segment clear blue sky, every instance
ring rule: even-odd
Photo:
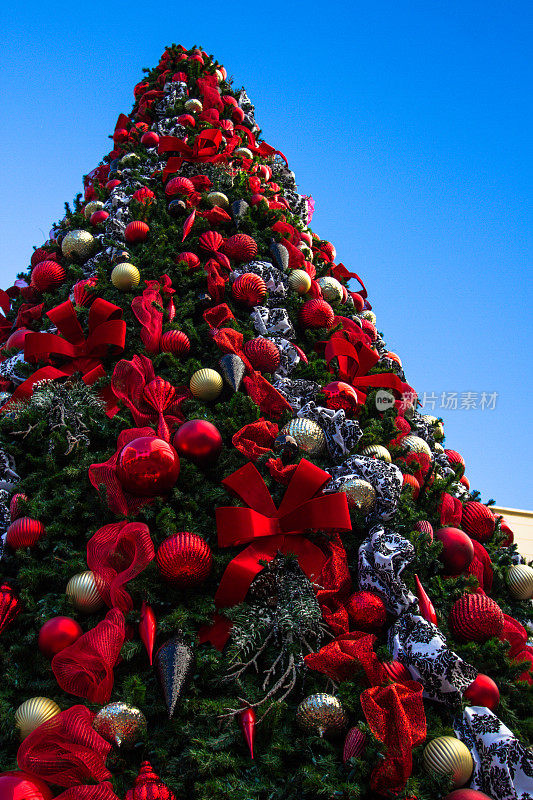
[[[134,0],[128,3],[12,3],[0,21],[2,52],[1,142],[5,153],[0,173],[1,231],[0,285],[7,286],[62,213],[63,204],[81,189],[81,175],[91,169],[106,151],[118,113],[130,111],[133,85],[140,79],[142,66],[155,66],[166,43],[199,44],[223,63],[238,85],[246,85],[266,140],[285,152],[303,193],[312,193],[318,205],[312,228],[336,245],[339,259],[363,276],[388,345],[402,357],[408,377],[418,391],[437,394],[435,413],[443,413],[448,446],[463,453],[472,485],[502,505],[533,509],[533,485],[531,474],[533,384],[531,377],[533,314],[531,170],[532,114],[531,68],[532,10],[530,2],[448,0],[305,3],[151,3]],[[495,409],[440,410],[441,392],[499,393]]]

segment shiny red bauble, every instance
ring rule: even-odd
[[[389,678],[394,682],[400,683],[412,680],[411,672],[399,661],[394,660],[387,662],[382,662],[381,665],[387,676]]]
[[[457,528],[451,527],[445,527],[437,530],[434,536],[436,540],[441,541],[443,545],[443,549],[440,556],[446,575],[455,576],[462,574],[468,567],[472,561],[474,556],[474,549],[471,540],[466,533]]]
[[[160,546],[156,555],[156,561],[162,576],[165,580],[179,588],[191,588],[200,584],[209,576],[212,566],[212,552],[208,544],[199,536],[190,532],[180,532],[168,537]]]
[[[196,121],[194,117],[190,114],[183,114],[179,116],[176,120],[178,124],[184,126],[195,127]]]
[[[51,791],[45,783],[21,771],[12,771],[0,773],[0,800],[52,800],[53,796]]]
[[[279,349],[273,341],[264,337],[257,337],[245,343],[243,349],[245,355],[251,363],[253,368],[262,372],[274,373],[280,365],[281,358]]]
[[[44,623],[40,630],[38,638],[38,645],[41,652],[50,659],[56,654],[75,642],[81,636],[83,632],[81,627],[76,620],[66,616],[58,616],[50,619]]]
[[[356,312],[360,312],[363,310],[365,303],[364,298],[363,300],[362,296],[358,293],[353,292],[351,295],[354,305]]]
[[[328,302],[320,298],[316,298],[305,302],[299,312],[299,321],[304,328],[320,328],[322,327],[329,328],[333,325],[335,316],[333,309]]]
[[[415,500],[418,498],[420,491],[420,484],[417,479],[412,475],[407,473],[403,475],[403,481],[402,479],[403,487],[401,488],[408,487],[412,494],[412,499]]]
[[[161,338],[160,343],[160,348],[161,352],[167,352],[175,355],[182,356],[186,355],[190,350],[190,341],[187,335],[182,331],[176,330],[172,330],[164,333]]]
[[[109,216],[109,213],[103,209],[101,209],[94,212],[90,217],[90,221],[91,225],[96,226],[101,224],[107,220]]]
[[[461,788],[451,792],[442,799],[445,800],[493,800],[493,798],[480,791],[467,788]]]
[[[221,435],[215,425],[203,419],[194,419],[186,422],[178,429],[173,439],[173,444],[180,456],[186,458],[199,465],[207,465],[215,462],[220,454],[223,444]]]
[[[51,253],[43,248],[37,248],[33,253],[30,260],[31,266],[34,267],[39,263],[43,261],[48,260],[54,261],[57,260],[55,254]]]
[[[240,262],[244,262],[252,260],[256,256],[258,251],[257,244],[253,238],[245,234],[239,233],[228,238],[222,247],[223,253],[233,260]]]
[[[7,340],[6,345],[6,350],[16,349],[20,351],[24,350],[24,342],[26,335],[31,332],[25,328],[19,328],[12,333]]]
[[[23,515],[22,509],[21,507],[23,503],[26,503],[28,499],[26,495],[22,493],[17,493],[12,496],[9,507],[11,523]]]
[[[472,593],[461,596],[452,606],[449,617],[450,629],[459,640],[483,642],[493,637],[502,637],[504,622],[503,612],[495,601],[483,594]]]
[[[113,139],[115,143],[119,143],[127,141],[129,137],[129,131],[125,128],[117,128],[114,132]]]
[[[464,698],[469,701],[472,705],[488,707],[493,712],[498,707],[500,700],[500,695],[498,687],[494,681],[487,675],[480,673],[472,683],[467,688],[464,692]]]
[[[365,631],[369,631],[380,629],[384,624],[386,620],[387,614],[384,602],[379,596],[372,592],[368,591],[359,591],[353,593],[347,601],[346,606],[351,623],[351,629]]]
[[[462,511],[461,526],[470,537],[482,543],[488,541],[492,536],[495,529],[496,519],[494,515],[486,505],[476,501],[470,501],[464,505]]]
[[[131,244],[136,243],[140,243],[146,240],[149,232],[149,227],[144,221],[135,220],[127,224],[124,233],[125,241]]]
[[[117,477],[123,488],[134,495],[150,497],[165,493],[174,485],[178,477],[180,469],[180,461],[176,451],[168,442],[156,437],[139,437],[128,444],[122,449],[119,455],[116,470]]]
[[[252,307],[261,303],[266,295],[267,290],[265,282],[262,277],[253,273],[244,273],[235,280],[232,286],[232,293],[235,300],[249,307]]]
[[[54,261],[49,260],[41,262],[34,267],[31,274],[31,285],[41,292],[46,292],[54,289],[61,285],[65,280],[65,271],[61,265]]]
[[[149,148],[156,147],[159,143],[159,135],[152,131],[148,131],[142,135],[141,140],[141,144],[142,144]]]
[[[465,463],[464,459],[461,454],[456,451],[448,449],[445,449],[445,453],[451,466],[455,472],[458,477],[462,477],[465,471]]]
[[[335,410],[341,409],[345,410],[348,414],[352,414],[356,411],[358,404],[357,394],[354,388],[349,384],[342,381],[333,381],[322,388],[322,392],[326,398],[326,407]]]
[[[110,192],[115,188],[121,184],[121,181],[117,179],[113,179],[107,182],[105,187],[108,192]]]
[[[21,517],[12,522],[7,530],[6,537],[6,543],[12,548],[16,550],[21,548],[34,546],[45,533],[45,528],[42,522],[29,517]]]

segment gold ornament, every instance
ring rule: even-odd
[[[443,775],[450,775],[455,788],[464,786],[470,778],[473,770],[473,760],[469,750],[463,742],[452,736],[441,736],[429,742],[424,749],[423,756],[424,766],[428,772],[433,771]]]
[[[326,277],[318,278],[318,283],[321,289],[322,295],[325,300],[329,302],[341,301],[343,295],[342,286],[338,280],[332,277],[328,276]]]
[[[66,595],[76,609],[85,613],[91,613],[102,607],[103,603],[102,599],[97,589],[94,573],[90,570],[74,575],[69,581],[66,588]]]
[[[524,564],[517,564],[510,567],[507,573],[506,579],[510,593],[514,599],[521,600],[533,599],[533,568]]]
[[[104,208],[104,203],[100,201],[90,201],[85,207],[83,212],[85,217],[89,220],[93,213]]]
[[[362,312],[361,316],[365,319],[372,323],[374,325],[375,325],[377,320],[376,316],[374,312],[370,310],[367,310]]]
[[[444,437],[444,431],[442,423],[437,417],[427,414],[429,415],[422,415],[422,420],[427,424],[431,426],[433,435],[436,441],[441,441]]]
[[[215,73],[217,79],[217,83],[219,84],[222,83],[224,79],[222,73],[218,68],[217,70],[216,68]]]
[[[299,248],[302,253],[304,256],[305,260],[312,262],[313,260],[313,253],[311,249],[307,244],[308,243],[300,243]]]
[[[317,423],[310,419],[301,417],[295,417],[283,427],[281,434],[292,437],[296,442],[299,449],[305,453],[312,455],[318,455],[324,450],[326,443],[325,435],[323,430]]]
[[[289,287],[299,295],[304,295],[311,289],[311,279],[308,273],[303,270],[295,269],[290,271],[288,279]]]
[[[60,713],[60,708],[54,701],[46,697],[37,696],[29,699],[22,703],[17,709],[15,713],[15,723],[20,732],[21,739],[23,739],[42,724]]]
[[[222,391],[223,385],[223,379],[218,371],[208,368],[204,368],[195,372],[190,379],[190,390],[195,397],[205,400],[213,400],[217,398]]]
[[[147,724],[145,716],[139,709],[122,702],[114,702],[104,707],[98,712],[93,721],[93,727],[103,738],[119,747],[129,749],[146,734]]]
[[[434,449],[436,453],[440,454],[444,453],[444,448],[440,443],[436,442],[434,446]]]
[[[184,102],[184,107],[187,112],[192,113],[198,113],[202,112],[203,108],[202,102],[196,98],[191,98]]]
[[[211,191],[207,196],[206,200],[208,204],[212,207],[219,206],[217,207],[226,208],[229,206],[229,200],[227,196],[223,193],[219,191]]]
[[[117,288],[123,291],[128,291],[138,286],[140,279],[140,273],[136,266],[127,262],[116,264],[111,273],[111,283]]]
[[[388,463],[392,461],[390,453],[388,449],[382,445],[374,444],[366,447],[361,451],[361,455],[370,456]]]
[[[327,733],[336,733],[340,731],[345,727],[347,720],[343,707],[340,701],[332,695],[324,693],[318,693],[309,696],[300,703],[296,712],[296,720],[301,727],[322,737]]]
[[[341,484],[340,490],[346,493],[348,504],[350,507],[355,508],[361,512],[367,514],[373,509],[376,499],[376,493],[374,487],[368,482],[362,479],[356,478],[349,478]]]
[[[80,261],[85,261],[93,254],[95,246],[95,239],[88,231],[82,230],[73,230],[66,235],[62,241],[62,253],[66,258],[73,259]]]
[[[238,147],[233,152],[233,157],[239,157],[243,159],[248,159],[252,160],[253,156],[252,152],[246,147]]]
[[[140,157],[134,152],[129,152],[124,155],[120,160],[120,165],[127,166],[131,166],[135,165],[135,163],[140,161]]]
[[[424,454],[428,455],[431,459],[432,453],[430,447],[425,441],[425,440],[418,436],[410,434],[401,439],[400,446],[408,449],[409,453]]]

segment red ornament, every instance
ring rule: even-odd
[[[363,332],[367,334],[373,343],[377,339],[377,331],[374,325],[368,320],[362,318],[361,323]]]
[[[30,260],[31,266],[34,267],[39,263],[46,260],[51,261],[56,261],[57,259],[55,254],[50,252],[43,248],[37,248],[33,253]]]
[[[140,243],[146,240],[149,232],[149,227],[144,221],[134,220],[127,225],[124,232],[124,236],[127,243]]]
[[[121,184],[121,181],[117,179],[113,179],[107,182],[105,187],[108,192],[110,192],[115,188]]]
[[[212,565],[212,553],[208,544],[198,535],[188,532],[181,532],[169,536],[160,546],[156,555],[156,561],[162,576],[165,580],[180,588],[192,588],[202,583],[209,575]]]
[[[481,503],[474,501],[470,501],[464,505],[462,511],[461,526],[470,537],[482,543],[488,541],[492,536],[494,532],[496,521],[495,517],[488,507]]]
[[[458,482],[465,486],[467,490],[470,490],[470,483],[467,477],[463,475]]]
[[[403,487],[409,486],[411,490],[413,500],[416,500],[418,498],[420,491],[420,485],[418,481],[414,475],[409,474],[405,473],[407,474],[403,474]]]
[[[299,312],[299,318],[300,322],[304,328],[320,328],[322,327],[329,328],[333,325],[335,316],[334,312],[330,304],[320,298],[316,298],[305,302]]]
[[[169,180],[165,187],[165,194],[170,197],[177,195],[182,195],[187,196],[191,194],[195,191],[193,183],[188,178],[182,177],[176,177]]]
[[[333,381],[322,388],[322,392],[326,398],[326,406],[331,409],[336,410],[341,409],[345,410],[348,414],[354,414],[357,409],[358,403],[357,394],[355,390],[351,385],[341,381]]]
[[[12,771],[0,773],[0,800],[52,800],[53,796],[52,792],[44,782],[21,771]]]
[[[245,343],[243,349],[245,355],[251,363],[253,368],[262,372],[274,373],[278,369],[281,359],[280,351],[273,341],[262,337],[257,337]]]
[[[415,528],[418,532],[426,534],[431,542],[433,541],[434,535],[433,527],[429,521],[425,520],[420,520],[415,523]]]
[[[343,750],[343,763],[345,764],[352,758],[359,758],[365,749],[366,741],[366,734],[356,727],[352,727],[348,732],[345,739]]]
[[[373,592],[367,591],[359,591],[352,594],[346,603],[346,607],[352,624],[351,629],[363,631],[370,631],[381,628],[385,624],[387,613],[383,600]]]
[[[395,660],[388,662],[382,662],[381,665],[387,676],[391,681],[399,683],[412,680],[411,674],[405,666],[400,662]]]
[[[154,200],[155,202],[155,195],[153,191],[146,187],[141,187],[140,189],[136,190],[132,196],[132,199],[143,205],[151,205]]]
[[[90,222],[92,226],[97,226],[104,222],[109,217],[109,213],[103,209],[101,209],[94,212],[90,217]]]
[[[464,692],[464,698],[468,700],[472,705],[479,706],[484,706],[488,708],[492,711],[496,710],[500,701],[500,695],[498,687],[494,681],[487,675],[480,673],[472,683],[467,688]]]
[[[492,637],[501,637],[503,631],[504,619],[502,611],[495,601],[486,595],[474,593],[464,595],[455,602],[450,612],[449,623],[453,633],[457,638],[468,641],[484,642]]]
[[[254,746],[256,723],[256,715],[253,708],[247,708],[239,713],[238,720],[245,740],[249,748],[251,759],[254,760],[254,754],[253,750]]]
[[[114,143],[121,143],[127,141],[129,137],[129,131],[125,128],[117,128],[114,132],[113,137]]]
[[[97,281],[96,277],[82,280],[75,284],[72,291],[75,305],[81,307],[89,307],[96,298],[96,293],[89,290],[95,287]]]
[[[5,347],[7,350],[16,349],[20,351],[24,350],[24,341],[27,334],[31,332],[29,329],[23,328],[19,328],[12,333],[7,340]]]
[[[7,529],[6,542],[11,548],[15,549],[34,546],[45,533],[45,527],[40,521],[27,517],[22,517],[15,520]]]
[[[4,583],[0,585],[0,633],[11,624],[21,611],[22,608],[19,600],[9,585]]]
[[[148,131],[142,135],[141,140],[141,144],[142,144],[149,148],[156,147],[159,143],[159,136],[156,132]]]
[[[435,538],[443,543],[443,549],[440,555],[446,574],[454,576],[462,574],[468,567],[472,561],[474,556],[474,549],[471,541],[467,534],[457,528],[451,527],[444,527],[436,531]]]
[[[38,263],[33,269],[31,275],[31,285],[41,292],[46,292],[54,289],[61,285],[65,280],[65,271],[61,265],[54,261],[49,260]]]
[[[455,470],[457,477],[462,477],[465,471],[465,462],[462,456],[457,452],[453,450],[445,449],[445,453],[451,466]]]
[[[467,788],[461,788],[451,792],[442,799],[445,800],[494,800],[484,793],[479,791]]]
[[[363,310],[365,302],[363,298],[359,293],[353,292],[351,295],[354,305],[355,311],[359,313]]]
[[[119,455],[116,470],[117,478],[125,490],[135,495],[150,497],[165,493],[174,485],[178,477],[180,469],[179,457],[175,450],[170,444],[159,438],[145,436],[133,440],[122,449]]]
[[[262,302],[266,294],[266,285],[264,280],[260,276],[253,273],[244,273],[237,278],[232,286],[232,292],[234,299],[250,307],[257,305]]]
[[[416,593],[420,614],[424,619],[436,625],[438,624],[435,609],[429,597],[425,591],[417,575],[415,573]]]
[[[223,237],[217,231],[207,231],[199,236],[199,244],[201,248],[209,252],[216,253],[218,252],[224,243]]]
[[[152,666],[153,660],[153,652],[157,627],[157,621],[152,608],[143,601],[141,609],[141,614],[139,624],[139,635],[146,649],[149,659],[150,666]]]
[[[187,335],[183,331],[175,330],[171,330],[164,333],[161,338],[160,345],[161,352],[167,352],[179,356],[183,356],[189,353],[190,349],[190,341]]]
[[[256,256],[258,251],[257,244],[253,238],[245,234],[239,233],[229,237],[224,243],[222,250],[229,258],[239,262],[245,262],[250,261]]]
[[[219,457],[222,447],[222,438],[216,426],[206,420],[194,419],[186,422],[178,429],[174,437],[173,442],[175,448],[181,457],[184,457],[199,465],[205,465],[213,463]]]
[[[201,262],[197,255],[191,252],[184,252],[177,255],[174,259],[174,263],[177,265],[181,263],[185,263],[190,271],[191,270],[199,267]]]
[[[44,623],[40,630],[38,638],[38,645],[43,655],[51,659],[56,654],[75,642],[81,636],[83,632],[81,627],[76,620],[66,616],[56,616]]]
[[[25,503],[29,500],[26,495],[22,493],[18,493],[13,495],[11,499],[9,508],[10,510],[10,514],[11,522],[15,521],[15,520],[24,515],[21,509],[21,503]]]
[[[190,114],[183,114],[179,116],[176,121],[179,125],[195,127],[196,123],[195,118]]]
[[[174,794],[164,783],[153,770],[149,761],[143,761],[139,773],[136,779],[134,788],[127,791],[125,800],[177,800]]]

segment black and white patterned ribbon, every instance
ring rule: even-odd
[[[347,419],[344,409],[331,409],[318,405],[313,401],[308,401],[297,413],[297,417],[304,417],[312,420],[319,424],[325,434],[328,453],[332,459],[338,460],[344,455],[350,452],[357,444],[362,435],[362,430],[357,420]]]
[[[376,593],[382,598],[388,611],[396,615],[401,614],[416,603],[416,599],[406,586],[401,577],[402,572],[414,559],[415,554],[413,545],[398,533],[378,525],[371,529],[368,536],[359,547],[358,570],[358,586],[360,590],[368,590]]]
[[[288,339],[294,339],[296,335],[288,313],[285,308],[268,308],[264,306],[255,306],[250,315],[253,324],[258,334],[264,336],[281,335]]]
[[[330,469],[333,479],[328,488],[334,486],[330,491],[342,491],[342,484],[349,478],[357,478],[365,480],[372,485],[376,493],[376,502],[374,507],[367,519],[374,522],[377,520],[388,521],[394,516],[400,495],[403,481],[402,473],[397,466],[368,456],[357,455],[350,457],[339,466]]]

